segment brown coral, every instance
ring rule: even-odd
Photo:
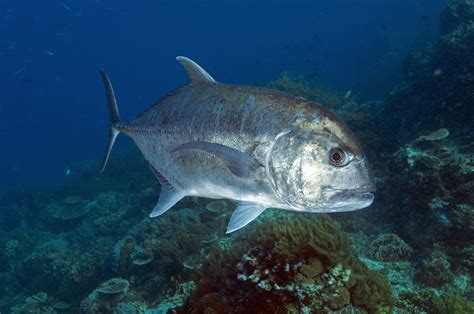
[[[321,87],[311,83],[301,78],[293,76],[286,72],[284,72],[280,77],[273,81],[267,84],[268,87],[283,91],[298,97],[303,97],[314,102],[322,104],[326,107],[331,109],[338,108],[342,106],[344,101],[342,97]]]
[[[347,239],[328,216],[306,218],[301,215],[270,224],[263,225],[253,234],[249,234],[245,241],[241,238],[234,247],[227,251],[215,249],[209,260],[197,273],[197,290],[188,299],[181,311],[203,313],[203,303],[210,304],[208,308],[214,312],[216,306],[214,300],[219,296],[219,306],[225,303],[227,311],[273,313],[280,311],[286,312],[292,310],[300,311],[304,308],[314,312],[322,312],[341,309],[349,305],[372,312],[390,310],[392,303],[390,289],[384,278],[367,269],[350,251]]]
[[[286,259],[294,258],[299,253],[305,252],[320,257],[322,262],[326,264],[330,264],[339,261],[347,261],[350,255],[349,248],[349,244],[347,238],[340,232],[329,216],[323,215],[318,218],[313,216],[306,218],[293,219],[292,221],[287,223],[267,224],[261,227],[258,232],[258,239],[265,239],[274,243],[274,251],[277,256]]]

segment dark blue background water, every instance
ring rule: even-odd
[[[103,66],[112,77],[123,119],[131,118],[168,91],[187,82],[184,73],[174,58],[178,55],[190,56],[211,73],[218,81],[243,84],[262,84],[277,77],[282,71],[300,74],[325,86],[341,91],[352,90],[363,99],[383,98],[396,80],[400,63],[408,52],[423,47],[436,35],[433,31],[440,11],[448,0],[334,0],[330,1],[298,0],[259,1],[253,0],[176,1],[70,0],[32,1],[2,0],[0,4],[0,144],[0,190],[58,182],[65,179],[64,169],[84,159],[101,159],[106,133],[107,115],[102,87],[97,70]]]

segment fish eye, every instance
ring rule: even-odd
[[[329,153],[329,158],[331,163],[336,166],[343,166],[347,165],[350,160],[349,155],[346,151],[340,148],[332,148]]]

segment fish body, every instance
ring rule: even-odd
[[[228,233],[242,228],[269,207],[296,211],[327,212],[354,210],[368,206],[373,201],[374,182],[363,150],[352,132],[340,119],[320,105],[267,88],[224,84],[218,83],[196,63],[184,57],[178,57],[189,75],[190,83],[164,97],[135,119],[127,123],[120,122],[113,89],[106,74],[102,74],[106,88],[111,112],[110,138],[103,164],[104,168],[117,133],[125,133],[133,139],[159,180],[162,187],[159,203],[151,213],[152,217],[161,215],[185,196],[196,196],[217,199],[230,199],[240,202],[229,223]],[[331,154],[344,160],[344,165],[338,161],[331,163]]]

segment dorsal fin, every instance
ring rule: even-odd
[[[215,83],[215,80],[201,67],[196,63],[187,57],[179,56],[175,58],[182,64],[186,71],[191,82],[192,83]]]

